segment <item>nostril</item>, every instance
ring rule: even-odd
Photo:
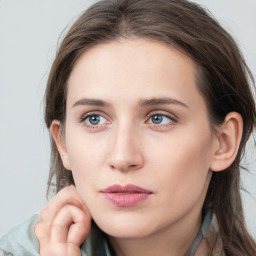
[[[119,161],[119,162],[114,163],[113,165],[113,162],[110,166],[111,169],[114,170],[127,171],[131,170],[135,170],[139,168],[139,165],[135,164],[130,164],[126,162]]]

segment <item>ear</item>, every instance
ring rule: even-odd
[[[217,140],[218,140],[217,148],[214,154],[212,162],[210,168],[211,170],[216,172],[224,170],[230,166],[235,159],[238,151],[242,135],[243,129],[243,120],[240,114],[235,112],[230,112],[225,118],[224,122],[218,130]]]
[[[51,125],[51,128],[50,126],[52,136],[55,142],[64,166],[67,170],[71,170],[68,156],[67,152],[64,137],[64,133],[63,135],[61,124],[58,120],[54,120]]]

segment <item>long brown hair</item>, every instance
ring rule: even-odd
[[[231,166],[224,171],[213,174],[206,198],[204,206],[212,209],[216,215],[225,252],[231,255],[256,255],[256,244],[248,233],[245,224],[240,193],[240,162],[244,152],[246,143],[256,124],[256,116],[255,103],[251,91],[255,89],[253,78],[235,42],[232,38],[207,11],[198,5],[184,0],[104,0],[93,5],[83,13],[70,29],[62,42],[58,51],[49,76],[46,92],[45,103],[45,121],[48,129],[54,119],[58,119],[63,125],[65,122],[67,90],[67,82],[75,62],[83,52],[97,44],[111,41],[121,38],[144,38],[166,43],[184,53],[193,60],[197,68],[197,85],[207,104],[212,128],[222,123],[226,115],[232,111],[240,113],[243,119],[243,134],[238,154]],[[47,191],[55,178],[56,193],[65,186],[74,183],[72,173],[64,168],[56,147],[52,140],[51,167]]]

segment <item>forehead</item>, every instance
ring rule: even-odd
[[[162,43],[139,39],[137,40],[127,40],[115,41],[104,44],[100,44],[95,46],[83,53],[75,64],[68,82],[68,104],[70,104],[79,98],[84,97],[94,97],[112,100],[117,94],[119,99],[124,99],[127,103],[129,99],[138,100],[143,97],[151,97],[155,95],[161,97],[168,96],[177,98],[187,102],[188,104],[201,96],[196,85],[196,69],[192,60],[174,48]]]

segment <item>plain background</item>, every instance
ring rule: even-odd
[[[57,48],[59,37],[65,27],[70,25],[79,15],[85,9],[95,1],[91,0],[0,0],[0,237],[13,227],[38,212],[46,205],[46,187],[48,174],[50,153],[49,147],[48,130],[44,127],[43,116],[43,98],[47,76]],[[256,73],[256,0],[197,0],[194,1],[207,7],[227,30],[232,34],[237,41],[255,77]],[[250,194],[243,193],[246,220],[250,230],[256,239],[256,171],[255,154],[252,142],[247,151],[247,160],[252,163],[248,166],[252,174],[242,174],[244,185]]]

